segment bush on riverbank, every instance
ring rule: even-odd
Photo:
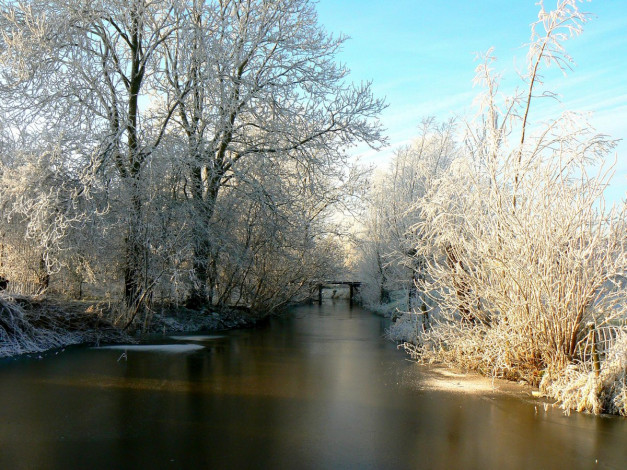
[[[540,385],[540,389],[549,396],[556,398],[566,410],[586,411],[596,414],[604,413],[617,414],[627,417],[627,330],[623,329],[613,343],[604,360],[600,362],[598,368],[590,367],[590,363],[581,363],[571,364],[561,371],[551,380],[548,374]]]
[[[254,314],[244,309],[224,308],[219,311],[193,310],[182,307],[163,309],[152,316],[150,323],[145,330],[148,332],[159,333],[164,331],[171,332],[188,333],[201,331],[222,330],[251,327],[261,321],[264,317]]]
[[[421,361],[453,364],[492,376],[524,381],[538,386],[568,409],[625,414],[625,390],[627,299],[624,276],[627,271],[627,206],[606,207],[603,196],[613,171],[604,162],[616,144],[605,135],[596,134],[583,115],[568,112],[547,122],[530,124],[531,106],[540,92],[539,66],[547,61],[563,69],[570,60],[560,44],[571,35],[579,33],[586,18],[578,9],[576,1],[564,1],[553,13],[541,10],[538,23],[534,25],[524,92],[516,91],[512,96],[500,101],[499,81],[492,70],[494,60],[489,53],[477,69],[477,81],[485,86],[479,119],[474,123],[467,123],[461,146],[448,167],[431,179],[429,185],[407,213],[414,214],[414,223],[404,236],[412,241],[416,270],[411,279],[423,301],[392,327],[390,335],[404,338],[406,350]],[[425,328],[408,329],[407,324],[425,324]]]

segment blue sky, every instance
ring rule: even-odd
[[[350,36],[338,58],[350,68],[352,81],[372,80],[375,94],[386,99],[389,106],[382,116],[391,144],[390,148],[376,154],[359,147],[365,161],[384,165],[395,148],[411,141],[422,118],[433,115],[443,120],[460,113],[472,113],[472,100],[480,90],[472,85],[477,55],[493,47],[498,60],[495,67],[504,74],[503,89],[521,84],[515,70],[524,67],[525,45],[530,40],[530,24],[537,19],[538,6],[534,0],[345,0],[320,0],[317,6],[320,22],[330,32]],[[552,113],[568,110],[593,112],[591,120],[598,131],[623,140],[618,148],[618,166],[610,196],[613,200],[627,191],[627,73],[627,0],[594,0],[580,4],[580,10],[593,14],[580,37],[567,41],[564,45],[576,64],[566,77],[557,69],[544,71],[547,88],[559,94],[560,103],[551,104]],[[547,0],[544,5],[547,10],[555,8],[555,0]]]

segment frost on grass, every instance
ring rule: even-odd
[[[567,410],[587,411],[596,414],[604,413],[617,414],[627,417],[627,388],[626,384],[627,366],[627,330],[622,329],[617,338],[606,354],[606,358],[599,363],[598,369],[588,363],[571,364],[562,371],[554,376],[552,381],[549,375],[541,384],[541,390],[548,395],[556,398],[562,403],[562,407]]]

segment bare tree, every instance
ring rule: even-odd
[[[10,1],[1,3],[3,38],[1,57],[3,105],[9,119],[25,123],[30,131],[46,129],[49,136],[73,140],[75,155],[82,155],[85,166],[83,185],[89,186],[89,180],[109,167],[115,169],[125,195],[123,201],[127,208],[121,224],[125,229],[124,293],[128,305],[137,305],[143,285],[142,269],[146,256],[142,235],[142,171],[153,150],[159,146],[175,104],[170,105],[156,123],[153,114],[147,115],[142,99],[146,83],[157,78],[160,63],[159,50],[177,28],[174,20],[175,2],[165,0],[155,1],[138,0],[128,1],[87,2],[76,0],[14,3]]]
[[[175,117],[188,142],[190,171],[188,196],[195,215],[193,262],[196,282],[189,304],[196,306],[213,301],[213,289],[216,279],[212,222],[219,195],[225,186],[247,178],[245,161],[271,160],[277,163],[297,160],[301,179],[307,179],[314,173],[336,172],[346,159],[339,149],[362,141],[374,146],[382,145],[384,139],[376,119],[383,106],[382,102],[373,98],[368,84],[355,86],[345,81],[349,71],[335,62],[335,55],[345,38],[328,36],[318,24],[313,4],[309,0],[254,1],[194,1],[187,4],[189,23],[169,49],[166,62],[168,81],[165,86],[180,104]]]

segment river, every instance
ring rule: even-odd
[[[165,338],[145,349],[117,349],[77,347],[35,356],[0,360],[0,469],[45,469],[266,468],[270,469],[565,468],[627,468],[627,419],[615,417],[598,417],[574,413],[566,417],[561,410],[547,406],[524,391],[506,392],[499,387],[469,394],[462,379],[453,374],[442,383],[442,374],[413,363],[383,336],[388,321],[344,302],[298,307],[287,317],[273,320],[261,328],[187,337]]]

